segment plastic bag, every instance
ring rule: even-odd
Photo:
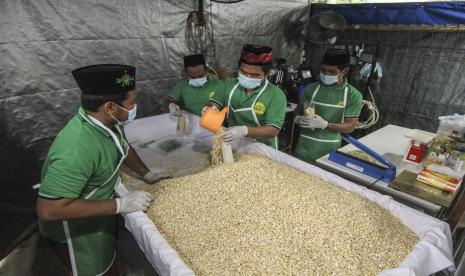
[[[439,126],[437,132],[438,135],[445,136],[454,136],[463,137],[465,133],[465,115],[453,114],[455,115],[446,116],[442,116],[438,118],[439,120]]]
[[[178,136],[182,136],[186,135],[187,124],[186,123],[186,116],[183,114],[179,115],[178,117],[176,131],[176,132]]]

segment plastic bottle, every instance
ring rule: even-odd
[[[221,151],[222,155],[223,163],[227,164],[231,164],[235,162],[234,161],[232,149],[231,144],[227,143],[223,143],[221,147]]]
[[[309,103],[311,104],[306,105],[304,112],[304,115],[310,117],[310,118],[314,118],[315,116],[315,105],[313,103]]]

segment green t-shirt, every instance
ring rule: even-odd
[[[119,176],[118,167],[122,156],[110,134],[91,120],[82,107],[78,112],[59,133],[55,139],[48,153],[42,169],[42,180],[38,196],[48,199],[58,199],[62,198],[100,200],[114,198],[114,187]],[[40,232],[45,236],[57,241],[64,241],[64,235],[62,221],[39,221]],[[125,155],[129,147],[121,127],[115,126],[115,134],[122,145]],[[82,224],[87,220],[77,220]],[[89,219],[90,222],[97,219]],[[93,227],[89,226],[87,230]],[[99,217],[97,220],[102,221]]]
[[[180,104],[181,108],[183,108],[192,113],[196,115],[201,116],[201,112],[203,107],[207,105],[211,97],[215,95],[222,83],[222,81],[218,80],[208,77],[207,82],[203,86],[199,87],[195,87],[188,84],[188,80],[182,80],[177,83],[168,96],[176,102]]]
[[[315,109],[315,113],[330,123],[341,124],[345,118],[351,118],[358,117],[360,113],[362,105],[362,94],[345,80],[343,84],[331,87],[322,85],[319,82],[310,84],[305,90],[300,102],[306,107],[309,104],[319,85],[320,85],[318,92],[313,99]],[[333,149],[339,148],[341,144],[341,136],[339,132],[328,130],[330,129],[317,129],[301,128],[300,132],[300,136],[295,149],[294,153],[296,157],[307,162],[313,163],[319,158],[330,152]]]
[[[283,125],[286,112],[287,99],[283,91],[278,87],[273,84],[268,82],[268,85],[258,99],[256,99],[258,95],[262,90],[265,84],[265,83],[255,89],[253,93],[249,95],[246,94],[246,90],[240,85],[237,86],[231,99],[231,107],[236,111],[243,108],[250,108],[255,101],[253,108],[257,116],[258,121],[261,126],[272,126],[280,130]],[[229,97],[233,89],[238,83],[237,78],[229,78],[223,82],[221,90],[210,99],[222,108],[227,107],[228,103]],[[249,127],[256,127],[257,125],[254,117],[251,112],[234,112],[233,110],[229,110],[228,122],[229,126],[245,125]]]
[[[313,100],[325,104],[329,104],[342,106],[344,102],[344,90],[347,85],[349,89],[348,92],[346,105],[344,111],[344,118],[357,117],[359,116],[361,111],[362,105],[363,96],[356,88],[349,84],[346,79],[343,84],[335,87],[331,87],[322,85],[318,82],[313,83],[308,85],[305,90],[301,98],[301,103],[305,105],[305,103],[309,102],[312,98],[315,91],[319,84],[320,86],[318,93]],[[333,123],[341,123],[339,122],[330,122]]]

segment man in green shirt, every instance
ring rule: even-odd
[[[117,275],[120,271],[115,261],[117,257],[115,244],[116,214],[130,213],[136,211],[146,211],[152,199],[149,193],[138,191],[131,192],[126,196],[115,198],[115,188],[120,182],[119,171],[123,162],[140,175],[147,183],[152,183],[166,176],[150,172],[127,141],[120,123],[133,120],[136,114],[135,68],[130,66],[104,64],[85,67],[73,71],[72,73],[82,93],[81,98],[82,106],[77,113],[58,134],[49,151],[42,170],[42,179],[36,209],[39,219],[39,228],[42,235],[49,239],[53,249],[62,257],[69,273],[76,275]]]
[[[350,57],[349,53],[345,50],[339,49],[330,49],[325,53],[320,70],[320,82],[310,84],[305,90],[302,96],[300,104],[297,110],[307,109],[309,107],[315,110],[315,116],[296,116],[295,123],[301,127],[301,132],[294,153],[296,157],[309,163],[313,163],[319,158],[329,153],[333,149],[338,149],[341,145],[341,137],[340,133],[351,133],[357,124],[362,105],[363,96],[357,89],[350,85],[345,77],[349,69]]]
[[[249,137],[255,139],[278,150],[278,141],[277,137],[283,125],[286,111],[287,100],[283,91],[279,88],[269,82],[266,78],[272,66],[272,49],[266,46],[245,44],[243,47],[239,63],[238,77],[225,80],[220,91],[211,98],[208,108],[222,109],[227,106],[228,110],[227,122],[228,126],[224,135],[225,142],[231,143],[243,137]]]
[[[181,107],[193,114],[200,116],[202,109],[208,102],[211,97],[215,95],[221,82],[222,81],[207,76],[207,71],[208,73],[206,62],[204,56],[200,54],[184,56],[184,66],[187,79],[179,82],[176,85],[170,93],[165,99],[165,106],[169,108],[170,114],[176,116],[180,115]]]

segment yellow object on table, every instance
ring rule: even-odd
[[[459,187],[462,181],[462,179],[458,179],[453,177],[447,176],[443,174],[429,170],[425,168],[418,174],[417,180],[448,192],[452,192],[456,191]]]

